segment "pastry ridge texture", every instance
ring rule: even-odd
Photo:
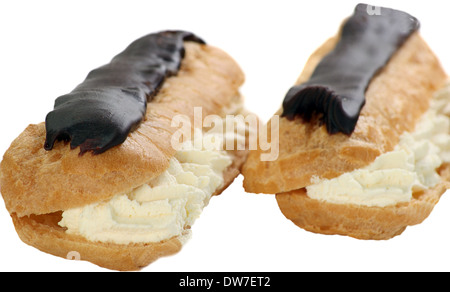
[[[407,226],[421,223],[430,213],[442,194],[450,187],[450,165],[443,163],[438,172],[442,179],[441,183],[423,192],[414,193],[411,202],[385,207],[369,207],[351,204],[342,205],[309,198],[306,193],[306,186],[311,185],[315,177],[330,179],[371,164],[380,154],[393,150],[397,143],[402,132],[413,130],[420,117],[428,108],[433,94],[445,84],[447,76],[437,58],[417,31],[412,35],[392,57],[386,66],[372,80],[366,92],[366,103],[362,110],[354,132],[350,137],[341,133],[329,135],[325,127],[317,122],[303,123],[300,118],[292,121],[283,118],[279,119],[279,158],[274,161],[259,161],[262,150],[251,151],[242,169],[244,187],[247,192],[275,194],[278,205],[283,214],[295,224],[305,230],[325,234],[336,234],[345,235],[360,239],[388,239],[401,233]],[[315,67],[328,52],[333,49],[340,37],[336,36],[329,39],[311,55],[296,83],[300,84],[308,80]],[[281,115],[281,108],[275,115]]]
[[[78,251],[82,260],[87,260],[102,267],[118,270],[138,270],[162,256],[174,254],[181,249],[184,234],[156,243],[139,243],[127,245],[87,241],[84,237],[65,233],[65,229],[58,225],[63,210],[87,205],[93,203],[107,200],[117,194],[128,192],[156,177],[168,168],[170,160],[176,152],[171,145],[171,136],[178,129],[171,126],[171,120],[176,115],[187,115],[193,123],[194,115],[193,107],[202,107],[203,116],[211,114],[222,115],[225,107],[242,100],[238,89],[244,81],[244,74],[236,62],[225,52],[212,46],[185,41],[185,56],[177,75],[167,78],[159,92],[148,106],[145,119],[136,130],[129,134],[125,142],[99,155],[88,153],[80,155],[77,148],[71,150],[69,143],[56,142],[52,151],[44,151],[45,131],[44,123],[28,126],[13,142],[6,152],[0,165],[0,190],[17,232],[22,241],[45,252],[65,258],[70,251]],[[239,173],[248,151],[229,151],[233,158],[233,162],[224,172],[224,185],[212,195],[218,195],[230,184]]]

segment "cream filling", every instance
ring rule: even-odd
[[[128,193],[116,195],[110,200],[64,211],[59,225],[67,228],[66,233],[81,235],[91,241],[111,242],[119,244],[150,242],[158,242],[176,236],[183,238],[190,235],[189,228],[200,215],[203,209],[208,203],[212,194],[224,184],[223,172],[232,162],[233,156],[222,149],[228,138],[239,143],[246,140],[238,134],[211,130],[205,133],[199,129],[195,129],[193,139],[182,143],[181,147],[170,161],[169,168],[156,178]],[[220,149],[212,149],[210,141],[214,141],[213,145],[221,145]],[[244,127],[239,120],[235,120],[236,127]]]
[[[399,143],[394,150],[381,155],[371,164],[364,168],[353,171],[332,179],[322,179],[315,177],[311,180],[313,184],[307,187],[307,195],[311,198],[337,204],[351,204],[382,207],[410,201],[414,192],[427,189],[436,185],[441,179],[436,170],[443,162],[450,162],[450,83],[445,88],[435,94],[429,109],[422,117],[412,133],[405,132],[401,135]]]

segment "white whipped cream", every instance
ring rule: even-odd
[[[410,201],[414,192],[435,186],[441,179],[435,170],[444,162],[450,162],[450,84],[435,95],[427,112],[423,115],[412,133],[405,132],[401,135],[399,143],[394,150],[381,155],[371,164],[364,168],[355,170],[332,179],[322,179],[315,177],[311,180],[313,184],[307,187],[307,195],[311,198],[337,204],[351,204],[382,207]]]
[[[66,233],[81,235],[91,241],[112,242],[120,244],[147,242],[157,242],[176,236],[185,237],[187,232],[189,236],[189,228],[200,215],[203,209],[207,205],[212,194],[224,184],[223,172],[232,162],[232,155],[221,149],[212,149],[210,141],[221,141],[221,147],[229,139],[244,140],[237,134],[211,131],[204,133],[199,129],[195,129],[193,140],[184,142],[170,161],[170,165],[168,169],[156,178],[128,193],[116,195],[110,200],[64,211],[59,225],[67,228]],[[204,143],[198,143],[199,139]]]

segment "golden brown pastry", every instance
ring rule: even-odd
[[[246,150],[205,148],[204,144],[194,144],[208,137],[224,139],[222,134],[195,127],[195,109],[200,109],[203,118],[208,115],[245,114],[239,88],[245,77],[234,60],[220,49],[206,44],[193,34],[181,31],[166,31],[145,36],[132,44],[109,64],[92,71],[83,83],[72,92],[56,100],[54,111],[47,116],[46,123],[28,126],[13,142],[4,155],[0,168],[0,182],[1,192],[18,234],[24,242],[48,253],[65,258],[72,255],[106,268],[118,270],[138,270],[159,258],[178,252],[190,234],[190,227],[212,195],[219,195],[237,176],[247,154]],[[188,124],[189,133],[179,139],[180,123],[174,123],[175,117],[184,117]],[[98,99],[104,95],[117,103],[105,105],[105,99]],[[124,130],[127,123],[131,125]]]
[[[368,12],[368,5],[361,4],[356,7],[354,15],[345,21],[338,35],[326,41],[309,59],[295,85],[287,94],[282,107],[274,116],[279,116],[279,155],[275,161],[261,161],[262,149],[252,151],[243,167],[244,187],[247,192],[276,194],[278,205],[285,216],[301,228],[317,233],[346,235],[361,239],[388,239],[401,233],[407,226],[420,223],[427,217],[441,196],[449,186],[449,164],[448,155],[449,113],[445,106],[449,101],[450,94],[447,87],[436,93],[445,84],[447,77],[436,57],[418,33],[418,21],[406,13],[386,8],[380,8],[380,16]],[[367,79],[367,71],[361,70],[360,65],[370,67],[388,45],[397,46],[385,63],[381,62]],[[345,103],[354,98],[355,103],[354,109],[360,110],[357,115],[345,114]],[[352,94],[364,88],[362,95]],[[407,36],[401,34],[409,30]]]

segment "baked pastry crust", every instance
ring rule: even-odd
[[[62,218],[62,211],[48,214],[34,215],[19,217],[14,213],[11,215],[16,231],[23,242],[35,247],[42,251],[61,257],[66,258],[74,251],[80,256],[79,260],[85,260],[105,268],[122,271],[129,271],[138,270],[150,264],[161,257],[171,255],[180,251],[182,247],[183,237],[188,236],[189,230],[186,228],[183,234],[160,242],[148,243],[137,243],[125,245],[112,243],[94,242],[90,241],[79,235],[69,234],[65,232],[65,228],[60,227],[58,223]],[[244,162],[246,157],[247,151],[235,151],[233,163],[224,171],[224,183],[223,187],[217,190],[213,195],[218,195],[229,186],[240,172],[240,167]]]
[[[80,236],[68,234],[57,224],[61,219],[61,211],[107,200],[118,194],[127,192],[149,181],[166,170],[175,151],[171,145],[171,136],[178,129],[171,126],[172,117],[179,114],[187,116],[194,122],[194,107],[202,107],[202,115],[225,115],[224,110],[231,105],[242,101],[238,89],[244,81],[244,75],[237,63],[226,53],[217,48],[192,42],[185,42],[185,56],[177,75],[166,79],[163,86],[148,107],[145,119],[136,130],[129,134],[125,142],[99,155],[88,153],[80,156],[77,149],[71,150],[68,143],[56,142],[52,151],[44,151],[45,131],[45,124],[30,125],[13,142],[6,152],[0,165],[0,182],[1,192],[18,234],[22,241],[43,251],[64,258],[72,251],[78,252],[82,260],[86,260],[103,267],[118,270],[137,270],[149,264],[160,257],[176,253],[181,249],[184,234],[161,242],[123,245],[111,243],[91,242]],[[233,162],[224,172],[224,185],[213,194],[219,195],[237,176],[248,152],[244,150],[228,151],[233,157]]]
[[[411,201],[407,203],[400,203],[396,205],[383,207],[372,207],[349,204],[336,204],[309,198],[305,188],[283,193],[276,194],[276,199],[279,207],[283,214],[296,225],[306,230],[317,233],[345,235],[359,239],[386,240],[400,234],[409,226],[419,224],[428,217],[434,207],[438,202],[441,196],[450,186],[450,165],[446,164],[440,168],[439,174],[441,175],[442,181],[434,187],[422,192],[414,193]]]

